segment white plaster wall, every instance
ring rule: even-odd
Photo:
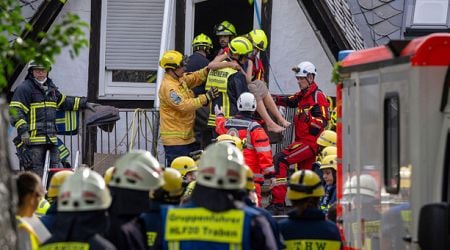
[[[335,85],[330,82],[331,77],[332,65],[324,51],[312,28],[307,20],[303,11],[296,0],[276,0],[273,2],[272,17],[272,25],[270,47],[270,63],[272,68],[269,78],[269,85],[272,93],[277,93],[290,94],[299,91],[294,74],[291,69],[302,61],[310,61],[317,67],[318,76],[316,79],[320,89],[328,95],[335,96]],[[279,88],[275,81],[275,77],[280,86]]]
[[[61,54],[55,57],[55,63],[52,69],[50,76],[58,87],[61,92],[67,95],[83,96],[87,95],[88,82],[89,48],[83,48],[80,52],[79,56],[72,59],[69,53],[69,48],[64,48]],[[59,23],[65,14],[69,11],[78,15],[81,19],[89,24],[90,22],[90,10],[91,0],[78,0],[76,1],[68,1],[61,12],[61,13],[55,21],[55,23]],[[85,30],[86,39],[89,41],[89,31]]]

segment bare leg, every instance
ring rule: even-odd
[[[269,115],[264,104],[262,100],[258,100],[257,103],[257,111],[261,117],[265,122],[267,126],[268,131],[274,132],[277,133],[284,131],[285,129],[274,122]]]
[[[291,125],[291,123],[289,122],[282,116],[277,107],[271,96],[268,94],[264,96],[263,100],[264,104],[272,115],[273,115],[280,125],[285,128]]]

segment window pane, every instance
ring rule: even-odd
[[[145,82],[152,83],[156,82],[157,71],[147,71],[127,70],[113,70],[112,73],[112,81],[115,82],[141,82],[141,83]]]
[[[449,0],[416,0],[414,9],[413,24],[419,25],[421,24],[425,25],[436,24],[447,25],[448,8],[449,4]]]
[[[399,113],[399,98],[397,93],[391,93],[386,96],[384,103],[384,150],[385,184],[387,193],[397,194],[399,191],[400,174],[399,159],[399,151],[400,133],[399,129],[400,124]]]

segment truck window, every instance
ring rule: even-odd
[[[385,97],[384,104],[384,174],[384,180],[385,188],[386,192],[393,194],[398,194],[400,186],[400,166],[399,161],[400,145],[400,108],[399,97],[398,93],[387,93]]]

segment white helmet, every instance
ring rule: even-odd
[[[312,63],[308,61],[304,61],[304,62],[299,63],[297,67],[293,69],[296,74],[294,75],[297,77],[305,77],[309,74],[314,74],[312,75],[317,76],[317,72],[316,67]]]
[[[368,174],[361,174],[359,177],[359,187],[358,189],[357,182],[357,176],[353,176],[350,181],[350,186],[344,194],[358,194],[358,190],[359,188],[359,193],[365,195],[373,197],[376,197],[378,192],[378,186],[374,177]]]
[[[255,111],[256,109],[256,101],[255,97],[252,93],[248,92],[243,92],[239,97],[237,101],[237,105],[238,111]]]
[[[164,181],[162,177],[162,170],[157,160],[152,156],[150,152],[142,150],[135,150],[128,153],[117,160],[115,164],[116,169],[108,186],[127,189],[144,191],[148,191],[156,189],[163,185]]]
[[[225,190],[236,190],[241,189],[245,186],[246,180],[246,169],[242,152],[232,144],[228,143],[215,143],[206,148],[200,159],[197,177],[197,182],[203,186],[213,188]]]
[[[68,177],[61,187],[59,192],[58,201],[58,211],[63,212],[90,211],[107,209],[110,205],[112,200],[110,193],[101,175],[87,168],[81,167],[75,173]]]

